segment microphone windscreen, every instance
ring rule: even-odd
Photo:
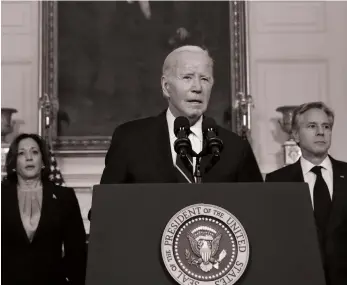
[[[177,136],[178,133],[181,128],[184,128],[185,130],[189,130],[190,126],[189,121],[186,117],[180,116],[181,117],[177,117],[174,122],[174,134]]]
[[[202,125],[202,129],[203,133],[207,132],[209,128],[210,129],[212,129],[216,132],[217,132],[218,127],[214,119],[210,117],[207,117],[203,119]]]

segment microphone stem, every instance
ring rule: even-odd
[[[201,167],[200,162],[201,164],[201,156],[197,156],[196,159],[196,164],[194,176],[196,178],[196,182],[194,183],[200,183],[198,184],[202,183]]]

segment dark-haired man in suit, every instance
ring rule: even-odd
[[[179,158],[174,150],[174,143],[176,139],[173,128],[176,117],[183,116],[189,119],[191,133],[188,137],[191,141],[193,150],[198,153],[202,150],[204,141],[202,130],[203,115],[207,108],[214,80],[213,75],[213,62],[207,51],[197,46],[183,46],[171,52],[164,61],[161,82],[163,94],[169,105],[168,109],[157,116],[128,122],[116,128],[113,135],[111,145],[106,156],[105,165],[100,184],[127,183],[166,183],[187,182],[194,183],[194,176],[178,165]],[[203,173],[202,182],[258,182],[263,181],[259,168],[249,143],[230,131],[219,127],[219,136],[225,145],[220,160],[208,172]],[[209,157],[203,157],[201,164],[203,170],[208,163]]]
[[[302,153],[302,157],[295,163],[275,171],[266,176],[266,182],[304,182],[308,183],[313,206],[319,242],[321,249],[322,259],[326,277],[327,285],[340,285],[347,284],[347,163],[333,159],[328,153],[331,143],[332,130],[334,122],[334,114],[323,102],[311,102],[300,106],[293,112],[293,126],[292,124],[293,135],[296,141],[300,146]]]

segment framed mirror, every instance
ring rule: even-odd
[[[166,56],[176,47],[187,44],[199,45],[206,48],[214,60],[214,83],[207,115],[211,116],[221,125],[239,133],[239,116],[233,107],[237,92],[247,93],[247,81],[245,9],[245,1],[239,1],[94,1],[42,1],[41,6],[42,28],[41,62],[40,123],[41,134],[52,142],[55,151],[61,154],[104,155],[108,149],[113,131],[118,125],[128,121],[158,114],[168,106],[162,95],[160,83],[162,65]]]

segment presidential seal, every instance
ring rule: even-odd
[[[178,283],[182,285],[190,284],[195,285],[231,285],[237,282],[246,269],[250,253],[249,242],[245,230],[237,218],[223,208],[217,206],[206,204],[196,204],[184,208],[174,215],[168,223],[163,233],[161,245],[162,257],[167,270],[176,281]]]

